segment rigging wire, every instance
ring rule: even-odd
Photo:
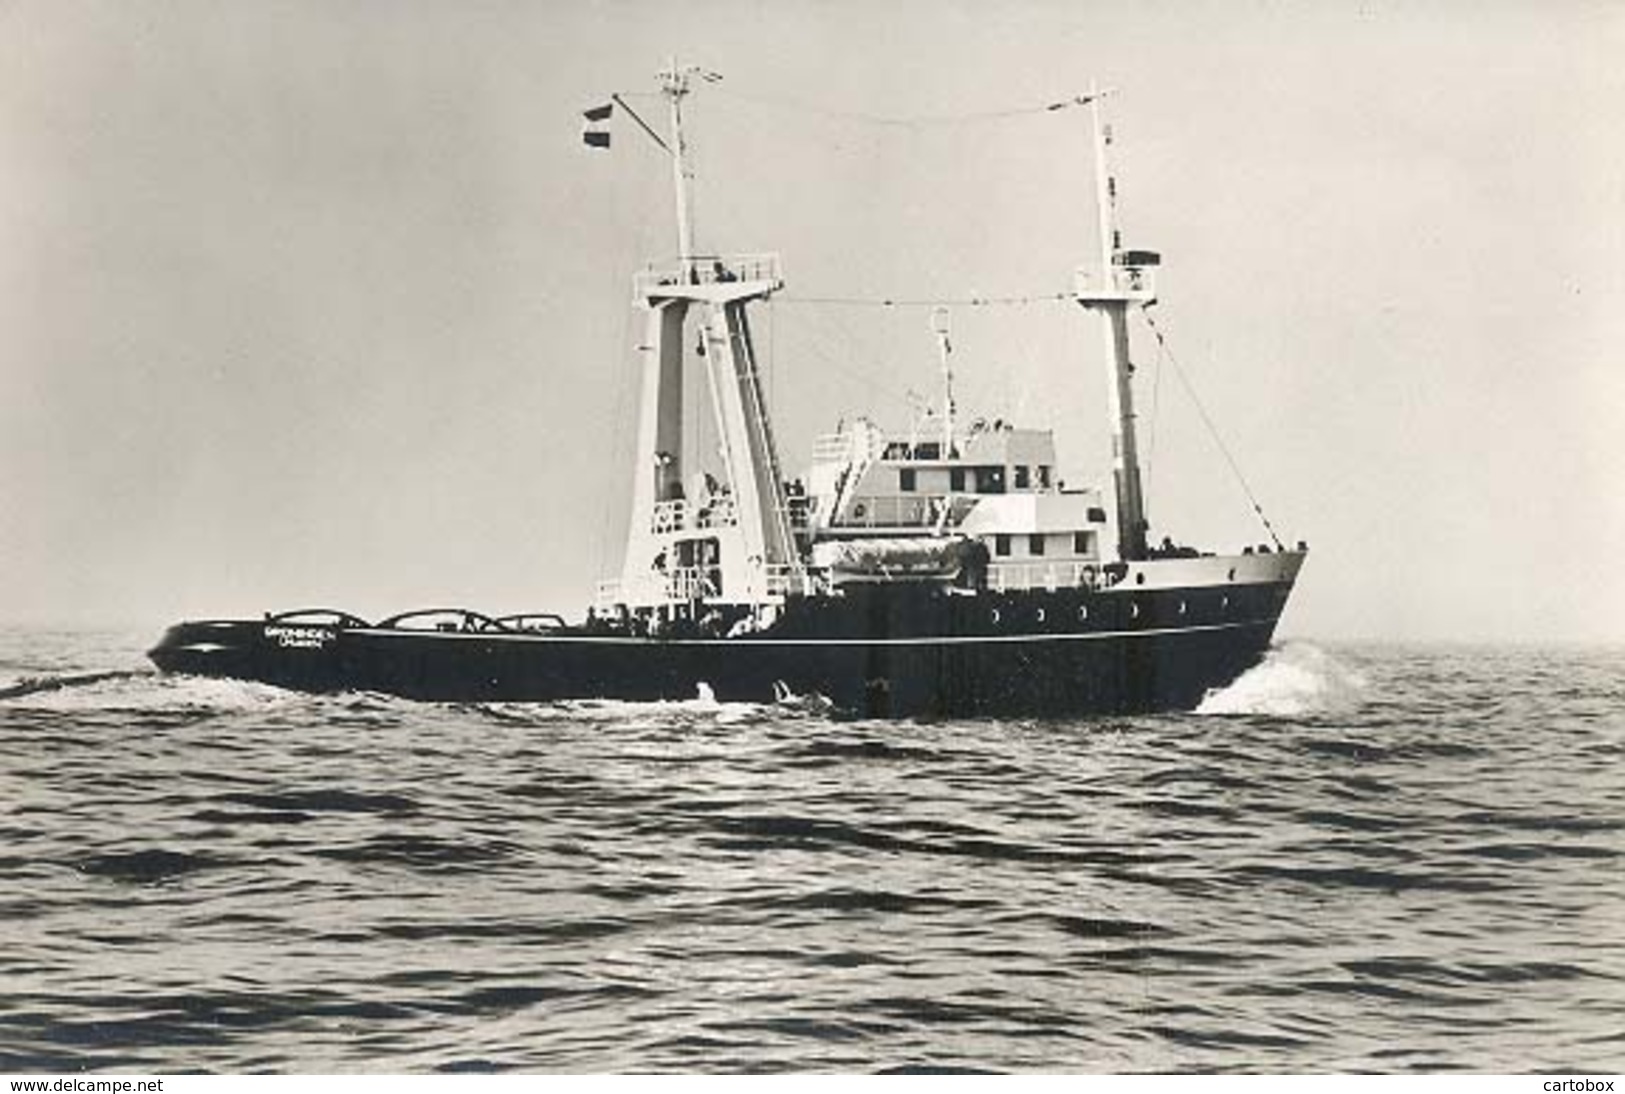
[[[1225,443],[1187,376],[1169,347],[1162,332],[1150,314],[1142,309],[1140,313],[1155,337],[1164,356],[1173,367],[1176,376],[1197,409],[1198,413],[1225,459],[1277,549],[1286,550],[1272,524],[1262,508],[1229,448]]]
[[[661,136],[626,102],[620,93],[612,93],[610,97],[612,102],[620,105],[625,113],[641,128],[643,132],[653,140],[655,144],[668,154],[672,154],[671,148]]]
[[[1073,301],[1071,293],[1050,293],[1018,296],[986,297],[982,296],[914,298],[813,296],[785,296],[781,298],[785,304],[896,308],[933,307],[975,307],[1020,306]]]
[[[1053,113],[1088,104],[1096,97],[1110,93],[1109,89],[1097,92],[1095,96],[1080,94],[1064,99],[1038,105],[994,110],[935,115],[899,116],[821,107],[786,97],[741,93],[728,88],[714,87],[710,93],[750,104],[781,110],[812,114],[841,120],[862,122],[874,125],[903,128],[919,128],[983,123]]]
[[[1144,490],[1148,507],[1153,492],[1157,452],[1158,427],[1160,420],[1160,390],[1164,364],[1167,354],[1166,346],[1159,339],[1157,360],[1153,378],[1151,412],[1151,424],[1146,465],[1146,481]]]

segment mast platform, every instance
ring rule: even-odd
[[[740,254],[697,256],[650,265],[634,273],[633,290],[635,302],[649,304],[678,299],[717,303],[765,296],[784,288],[780,256],[776,253],[744,253]]]

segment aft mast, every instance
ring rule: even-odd
[[[1106,158],[1111,135],[1101,118],[1101,100],[1107,92],[1092,86],[1087,98],[1091,108],[1095,169],[1099,272],[1079,271],[1074,296],[1083,307],[1101,314],[1104,349],[1109,373],[1108,397],[1113,435],[1113,466],[1120,559],[1129,561],[1147,558],[1147,519],[1138,457],[1127,317],[1130,306],[1146,307],[1155,302],[1154,268],[1161,263],[1155,252],[1122,249],[1115,214],[1116,185]]]
[[[649,267],[634,278],[634,295],[645,316],[640,416],[631,517],[617,602],[632,611],[656,610],[665,618],[699,616],[710,605],[761,605],[777,600],[803,571],[790,527],[782,475],[750,332],[746,306],[782,288],[777,255],[699,255],[694,241],[691,168],[682,106],[696,77],[712,83],[721,77],[694,66],[680,67],[674,59],[657,77],[669,105],[670,139],[678,244],[676,263]],[[704,359],[716,423],[723,481],[684,465],[683,377],[688,343],[684,328],[692,308],[698,313],[696,354]]]

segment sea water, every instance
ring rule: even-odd
[[[850,721],[807,700],[772,706],[688,703],[420,704],[367,693],[314,698],[259,685],[156,676],[139,655],[152,636],[4,631],[0,646],[0,1070],[309,1071],[607,1070],[1568,1071],[1625,1067],[1625,650],[1287,645],[1191,715],[1067,720]]]

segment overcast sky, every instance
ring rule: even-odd
[[[1165,253],[1159,324],[1281,534],[1314,548],[1285,629],[1314,638],[1625,640],[1625,25],[1621,3],[1198,3],[986,2],[255,3],[27,0],[0,5],[0,621],[136,625],[322,603],[373,616],[430,604],[581,612],[596,578],[617,566],[634,411],[629,279],[638,262],[674,251],[667,164],[623,117],[607,153],[580,144],[580,111],[618,90],[656,114],[652,75],[670,52],[724,74],[693,99],[701,248],[782,252],[790,287],[757,324],[786,463],[795,468],[844,412],[906,427],[910,392],[932,393],[936,354],[925,311],[821,304],[817,297],[1051,296],[1094,251],[1086,118],[1082,110],[930,122],[1042,105],[1100,82],[1121,90],[1113,105],[1126,242]],[[1039,303],[955,312],[961,407],[1056,428],[1068,482],[1109,480],[1098,333],[1075,305]],[[1217,549],[1263,540],[1244,498],[1143,327],[1137,344],[1154,532]]]

